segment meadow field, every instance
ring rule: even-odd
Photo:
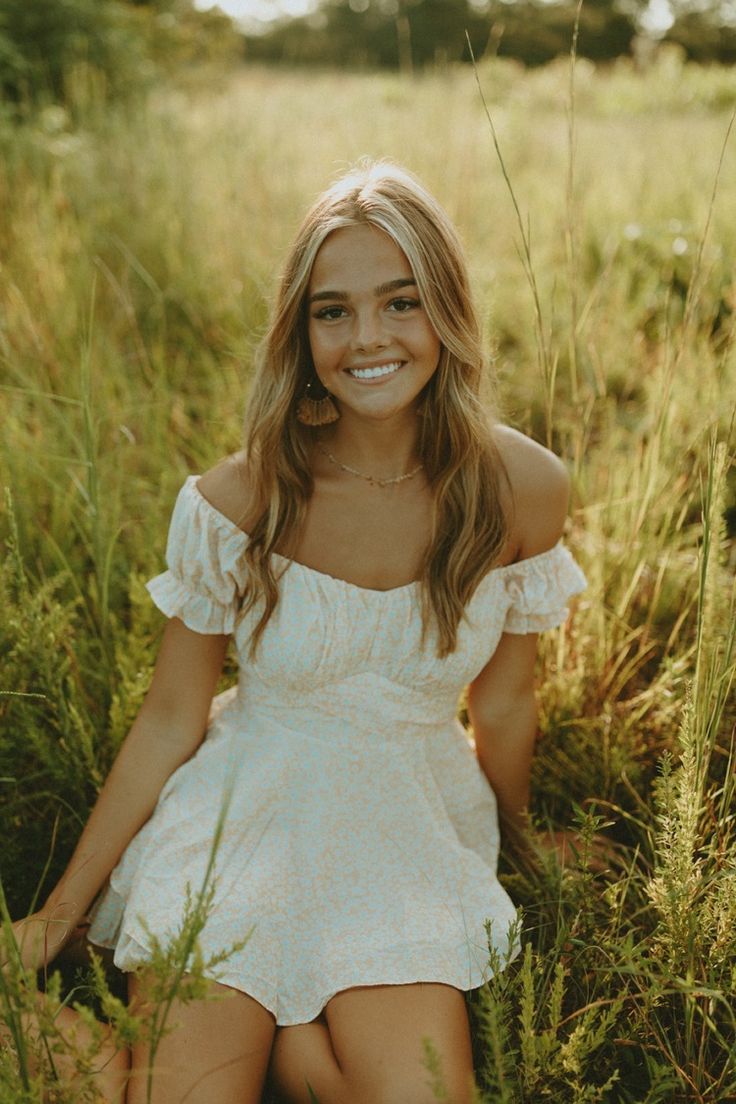
[[[734,799],[736,486],[733,467],[736,394],[736,134],[728,135],[736,100],[736,71],[686,67],[676,54],[666,54],[644,73],[624,62],[604,72],[563,62],[527,74],[513,63],[483,62],[479,72],[501,156],[470,67],[414,77],[251,70],[156,90],[128,106],[105,107],[91,74],[70,74],[70,108],[49,106],[18,125],[0,112],[0,475],[5,490],[0,516],[0,829],[4,920],[23,916],[59,873],[146,688],[163,623],[142,585],[161,569],[168,516],[181,481],[237,447],[255,347],[264,325],[279,263],[307,204],[336,173],[363,155],[396,159],[419,174],[456,221],[467,249],[503,418],[559,452],[573,476],[573,501],[566,539],[590,581],[567,626],[542,638],[539,670],[541,731],[534,771],[533,810],[539,829],[575,829],[579,843],[563,870],[549,854],[523,867],[504,859],[503,881],[522,911],[524,953],[470,998],[479,1100],[485,1104],[672,1104],[736,1100],[736,807]],[[19,1052],[0,1051],[0,1100],[5,1104],[93,1100],[94,1047],[71,1056],[80,1071],[75,1086],[52,1071],[68,1044],[52,1013],[64,999],[103,1007],[121,1043],[152,1027],[127,1017],[115,978],[66,966],[63,980],[49,982],[49,1009],[39,1041],[21,1027],[34,984],[13,967],[0,976],[0,1006]],[[161,956],[162,1001],[177,988],[184,962]]]

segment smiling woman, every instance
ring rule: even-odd
[[[260,366],[247,414],[245,462],[248,482],[275,510],[247,525],[251,538],[246,556],[252,572],[245,585],[245,610],[265,596],[263,614],[250,643],[252,655],[279,598],[269,561],[274,551],[314,565],[324,561],[335,574],[368,580],[380,590],[392,585],[397,575],[422,580],[423,640],[435,619],[441,655],[452,650],[465,607],[490,564],[515,555],[510,486],[501,453],[501,440],[479,398],[484,361],[463,252],[455,230],[436,200],[402,169],[378,164],[340,179],[320,198],[305,219],[288,257],[272,324],[262,347]],[[402,495],[402,501],[364,499],[365,491],[336,473],[340,472]],[[354,502],[337,522],[321,505],[344,494]],[[323,419],[314,407],[305,419],[303,405],[312,400],[321,387]]]
[[[312,271],[308,295],[310,311],[308,330],[314,370],[322,385],[338,400],[341,415],[340,430],[350,433],[349,426],[367,419],[394,419],[399,413],[414,414],[420,393],[437,369],[440,342],[417,295],[416,281],[403,250],[383,231],[368,224],[343,228],[332,233],[321,248]],[[395,463],[396,458],[390,454],[380,459]],[[408,288],[414,292],[413,299],[406,294]]]
[[[102,886],[89,938],[113,949],[138,1007],[151,1003],[150,942],[175,940],[192,888],[204,884],[216,839],[214,898],[199,941],[204,962],[230,948],[210,982],[229,1001],[198,1001],[176,1008],[153,1060],[143,1045],[133,1049],[126,1104],[143,1104],[151,1064],[154,1104],[258,1104],[270,1064],[272,1084],[295,1104],[429,1104],[437,1098],[427,1076],[425,1040],[433,1044],[446,1100],[458,1104],[473,1100],[472,1054],[464,994],[487,981],[491,962],[507,962],[518,952],[513,905],[496,876],[500,818],[514,831],[524,827],[535,726],[534,669],[537,633],[564,621],[567,600],[585,581],[559,540],[567,504],[567,477],[559,461],[541,446],[497,423],[479,401],[483,356],[460,243],[445,213],[414,178],[394,165],[370,164],[335,183],[309,212],[289,254],[249,401],[244,449],[199,478],[191,474],[177,498],[167,544],[167,570],[148,584],[155,603],[169,617],[153,683],[64,876],[38,915],[18,927],[28,961],[44,961],[50,924],[58,947]],[[241,667],[238,688],[212,703],[230,635]],[[467,687],[475,745],[456,719],[458,696]]]

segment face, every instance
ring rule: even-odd
[[[371,225],[356,225],[334,231],[326,238],[317,255],[308,287],[308,332],[313,361],[319,379],[338,401],[342,413],[384,420],[415,408],[419,394],[437,367],[441,345],[419,299],[417,284],[406,256],[389,235]]]

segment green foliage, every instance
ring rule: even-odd
[[[219,11],[198,12],[189,0],[159,0],[154,4],[139,4],[126,0],[5,0],[0,8],[0,103],[4,98],[23,109],[50,103],[62,103],[75,110],[91,100],[99,103],[136,98],[151,86],[157,74],[174,71],[192,64],[230,65],[241,54],[241,38],[229,18]]]
[[[733,13],[730,5],[722,2],[712,2],[703,6],[692,7],[689,3],[678,3],[674,5],[676,17],[673,24],[666,33],[666,40],[680,47],[688,59],[701,63],[714,62],[731,66],[736,60],[736,28],[733,21]]]
[[[0,652],[3,658],[0,692],[0,783],[3,799],[0,803],[0,830],[4,837],[3,872],[14,912],[25,912],[38,888],[38,858],[49,854],[50,878],[57,874],[78,833],[149,681],[156,635],[149,603],[142,598],[140,581],[131,578],[131,609],[142,611],[130,631],[118,622],[117,615],[100,620],[92,587],[86,608],[80,587],[73,586],[71,566],[40,581],[28,576],[15,522],[15,505],[8,491],[5,517],[8,527],[7,554],[0,568]],[[16,872],[9,880],[8,869]]]
[[[394,4],[374,0],[324,0],[313,14],[292,18],[284,18],[245,39],[246,56],[255,61],[348,68],[386,68],[404,71],[469,59],[465,38],[468,33],[475,58],[497,56],[514,59],[531,68],[568,55],[575,25],[577,25],[577,56],[604,63],[635,53],[643,58],[656,52],[658,42],[641,35],[640,21],[647,3],[609,0],[589,0],[581,5],[567,0],[442,0],[395,0]],[[726,5],[698,6],[697,10],[681,11],[662,40],[694,61],[730,64],[736,57],[736,34]]]
[[[579,56],[598,61],[607,61],[631,52],[632,42],[637,30],[633,16],[612,3],[584,3],[578,14],[577,5],[568,3],[550,3],[527,0],[521,3],[508,3],[503,0],[491,0],[485,9],[490,27],[489,48],[500,56],[516,58],[529,66],[542,65],[558,57],[568,55],[574,27],[578,20],[577,52]]]
[[[112,992],[101,958],[90,949],[90,965],[86,981],[64,995],[60,973],[47,976],[41,993],[36,976],[23,969],[0,882],[0,1044],[0,1097],[4,1104],[41,1104],[53,1099],[54,1104],[98,1104],[101,1099],[96,1076],[116,1053],[138,1043],[146,1047],[151,1058],[146,1099],[151,1099],[153,1069],[160,1041],[176,1024],[176,1007],[195,1001],[214,999],[209,980],[217,977],[218,965],[247,944],[248,936],[214,954],[205,957],[198,942],[212,907],[215,886],[214,865],[219,839],[216,832],[205,877],[197,892],[188,892],[186,906],[175,935],[164,947],[156,937],[149,936],[149,959],[143,972],[147,1002],[134,1010]],[[88,1004],[72,1000],[80,994],[94,1000],[105,1020],[100,1021]]]
[[[25,0],[4,0],[0,13],[0,93],[15,100],[43,98],[53,101],[65,98],[69,91],[68,82],[76,69],[87,66],[103,77],[113,95],[122,93],[139,77],[143,56],[129,8],[116,0],[37,0],[29,4]]]
[[[470,0],[404,0],[394,5],[352,0],[324,0],[317,14],[279,22],[267,31],[246,39],[246,54],[253,59],[298,64],[315,64],[351,68],[372,67],[410,69],[468,59],[466,31],[470,37],[475,56],[498,53],[534,66],[568,53],[576,14],[576,4],[517,0],[512,4],[499,0],[475,3]],[[579,51],[582,56],[604,61],[629,52],[636,30],[633,17],[610,3],[584,4],[579,19]]]

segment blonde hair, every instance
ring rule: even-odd
[[[480,395],[483,361],[479,327],[472,301],[463,249],[448,216],[421,184],[406,171],[386,162],[367,162],[329,186],[307,214],[288,255],[268,331],[259,348],[256,374],[245,420],[246,463],[259,513],[246,550],[247,577],[242,612],[247,612],[263,599],[263,611],[251,637],[252,655],[278,601],[278,587],[270,557],[275,550],[288,555],[295,549],[313,487],[308,448],[313,429],[297,421],[296,405],[314,373],[307,331],[306,295],[313,265],[323,241],[336,229],[367,223],[386,232],[405,254],[415,278],[423,307],[442,344],[437,368],[425,389],[418,425],[418,450],[433,497],[433,523],[420,575],[424,642],[433,617],[437,630],[440,657],[455,650],[459,621],[477,585],[497,559],[508,534],[508,521],[502,502],[501,480],[507,478]]]

